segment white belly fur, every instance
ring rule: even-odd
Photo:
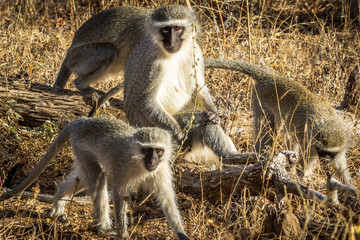
[[[198,60],[197,64],[188,64],[193,62],[194,57],[192,52],[188,54],[181,53],[172,55],[171,58],[166,59],[167,63],[164,67],[164,72],[162,76],[162,84],[158,90],[157,99],[161,105],[162,104],[166,111],[172,115],[176,114],[180,111],[191,101],[192,95],[196,88],[196,84],[200,88],[204,86],[205,82],[204,76],[203,61],[202,55],[199,47],[197,47],[196,56]],[[194,66],[196,66],[194,70]]]

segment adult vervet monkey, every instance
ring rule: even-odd
[[[63,182],[58,185],[53,206],[50,215],[66,218],[64,206],[69,196],[86,188],[87,194],[92,197],[94,208],[94,214],[99,230],[106,233],[111,231],[111,220],[109,215],[108,180],[113,193],[113,200],[115,212],[115,225],[120,236],[124,238],[128,238],[126,212],[127,204],[125,200],[131,192],[140,186],[144,189],[153,192],[166,217],[171,228],[179,239],[188,239],[182,225],[179,211],[176,204],[176,196],[174,191],[170,163],[172,156],[172,139],[170,133],[159,128],[134,128],[122,121],[108,118],[81,118],[68,124],[60,134],[35,168],[26,179],[11,191],[1,195],[0,200],[5,200],[24,190],[34,182],[67,141],[71,143],[75,157],[75,165],[74,172]]]
[[[90,85],[99,81],[109,74],[116,73],[122,70],[129,55],[137,44],[145,35],[147,31],[147,22],[153,10],[144,8],[140,8],[127,6],[115,7],[101,12],[88,19],[76,32],[71,45],[68,50],[57,77],[54,88],[63,89],[72,73],[76,73],[77,77],[75,81],[75,85],[78,90],[85,94],[90,94],[95,91]]]
[[[131,124],[139,126],[157,126],[172,132],[175,139],[180,140],[183,138],[183,131],[173,116],[187,110],[192,110],[200,103],[207,111],[210,119],[217,120],[217,111],[210,94],[205,84],[203,59],[201,50],[196,40],[200,23],[198,16],[194,10],[181,6],[167,6],[155,10],[151,16],[148,28],[148,33],[136,47],[130,55],[126,64],[124,86],[124,110],[128,119]]]
[[[319,99],[307,89],[299,83],[256,65],[238,60],[214,59],[205,59],[205,66],[211,68],[220,68],[237,70],[253,77],[255,82],[252,94],[252,107],[255,119],[254,128],[255,126],[256,148],[259,153],[267,146],[273,147],[273,139],[278,129],[282,128],[286,132],[292,134],[293,137],[294,149],[299,151],[302,155],[302,164],[305,171],[305,175],[310,175],[317,162],[319,157],[330,157],[333,161],[336,171],[342,178],[344,182],[350,184],[351,178],[347,168],[346,159],[346,153],[350,140],[350,133],[348,127],[334,109]]]

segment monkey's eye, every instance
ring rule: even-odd
[[[159,157],[163,155],[164,151],[163,149],[157,148],[155,149],[154,149],[156,153]]]
[[[161,28],[160,32],[161,31],[163,33],[169,33],[171,31],[171,27],[167,26],[168,27]]]
[[[175,26],[174,29],[176,32],[182,32],[183,30],[183,28],[178,26]]]

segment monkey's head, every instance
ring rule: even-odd
[[[134,136],[137,141],[138,141],[139,145],[139,151],[141,155],[142,163],[146,170],[150,172],[155,171],[159,165],[163,162],[168,163],[171,158],[173,148],[171,135],[168,131],[155,127],[145,127],[139,129]]]
[[[141,150],[144,155],[144,165],[146,169],[150,172],[154,171],[157,167],[160,162],[161,158],[162,157],[164,153],[164,149],[159,147],[145,146],[143,146]]]
[[[193,10],[184,6],[180,6],[170,5],[155,10],[151,16],[151,24],[150,29],[155,41],[159,46],[165,52],[172,54],[178,52],[185,44],[190,43],[192,38],[197,38],[200,34],[200,22],[197,13]]]

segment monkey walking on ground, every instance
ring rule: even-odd
[[[350,184],[351,179],[346,162],[346,152],[350,142],[350,132],[347,126],[335,110],[319,99],[307,89],[299,83],[256,65],[238,60],[214,59],[205,59],[205,66],[211,68],[221,68],[235,70],[242,72],[254,78],[255,82],[252,94],[252,108],[255,119],[254,128],[255,126],[256,149],[259,154],[266,146],[273,147],[273,138],[276,134],[276,130],[284,123],[285,131],[293,134],[294,149],[300,151],[302,158],[302,165],[306,175],[310,175],[314,167],[318,161],[319,157],[330,157],[333,161],[335,169],[345,183]],[[265,120],[265,125],[261,120]]]
[[[58,185],[53,206],[51,212],[52,216],[66,217],[64,206],[67,198],[73,194],[86,188],[88,195],[92,197],[94,208],[94,214],[99,230],[106,233],[111,231],[111,220],[109,216],[108,180],[113,191],[113,200],[115,212],[115,226],[121,237],[128,238],[126,212],[127,204],[125,200],[131,192],[140,186],[144,189],[153,192],[166,217],[171,228],[179,239],[189,239],[184,231],[176,201],[176,197],[173,185],[170,163],[172,156],[172,141],[170,133],[159,128],[134,128],[122,121],[108,118],[81,118],[70,123],[66,126],[35,168],[26,179],[11,191],[0,196],[0,200],[5,200],[21,192],[31,185],[39,176],[50,162],[57,154],[66,142],[70,141],[74,152],[76,165],[73,173],[63,182]]]

